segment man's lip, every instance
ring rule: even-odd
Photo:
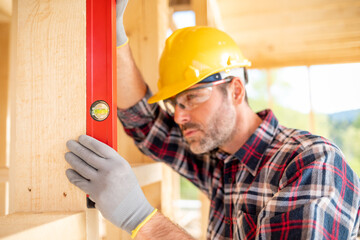
[[[200,130],[197,129],[188,129],[183,131],[183,135],[186,137],[190,137],[191,136]]]

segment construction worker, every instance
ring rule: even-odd
[[[207,195],[211,202],[207,239],[355,239],[359,228],[359,179],[346,162],[340,150],[328,140],[310,133],[281,126],[270,109],[255,114],[247,103],[245,90],[246,76],[245,68],[250,64],[230,37],[222,31],[207,27],[193,27],[177,30],[168,38],[159,65],[158,91],[152,95],[133,61],[121,18],[128,1],[117,1],[117,15],[118,68],[118,115],[128,135],[132,137],[141,151],[155,160],[164,162],[188,179]],[[66,173],[70,181],[89,195],[105,218],[140,239],[192,239],[189,235],[152,207],[146,199],[128,163],[112,148],[84,134],[77,141],[71,140],[66,143],[70,152],[64,156],[72,167]],[[162,100],[163,108],[158,105]]]

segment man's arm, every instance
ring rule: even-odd
[[[128,38],[126,34],[123,22],[123,17],[128,1],[129,0],[116,0],[116,35],[117,57],[117,93],[118,91],[117,102],[118,108],[128,108],[132,106],[142,98],[145,96],[146,90],[146,85],[133,59],[128,42]]]
[[[166,240],[170,239],[174,240],[178,239],[187,240],[193,239],[191,236],[186,233],[183,229],[176,225],[163,215],[161,213],[157,212],[139,231],[136,238],[134,239],[141,239],[150,240],[154,239],[159,240],[166,239]]]
[[[123,46],[117,48],[117,106],[122,109],[126,109],[134,105],[141,99],[145,96],[146,91],[147,87],[135,63],[128,43]]]

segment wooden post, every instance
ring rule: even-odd
[[[225,30],[222,21],[221,16],[218,5],[216,0],[192,0],[191,2],[191,6],[194,12],[195,12],[196,20],[196,25],[199,26],[206,26],[215,27],[221,30]]]
[[[10,116],[11,120],[10,159],[10,213],[23,212],[78,211],[85,209],[84,193],[68,182],[64,173],[68,166],[64,159],[64,154],[67,150],[65,144],[66,140],[76,138],[80,135],[85,133],[86,123],[86,98],[85,94],[86,80],[86,52],[85,17],[86,9],[85,0],[51,0],[17,0],[14,7],[13,24],[17,26],[16,33],[17,37],[11,41],[15,43],[17,51],[13,76],[10,91]]]
[[[206,0],[192,0],[191,3],[192,8],[195,13],[196,21],[196,25],[199,26],[208,26],[208,1]]]
[[[4,2],[0,6],[0,57],[0,94],[1,112],[3,117],[0,118],[0,169],[5,169],[6,165],[6,121],[8,91],[9,64],[10,28],[10,13],[3,9],[3,8],[7,9],[3,6]],[[7,187],[6,179],[1,179],[6,181],[0,181],[0,216],[6,214]]]

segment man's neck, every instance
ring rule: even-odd
[[[230,154],[233,154],[237,152],[245,143],[255,131],[259,126],[262,122],[262,119],[247,106],[237,112],[237,120],[235,132],[233,138],[227,143],[220,147],[222,150]]]

